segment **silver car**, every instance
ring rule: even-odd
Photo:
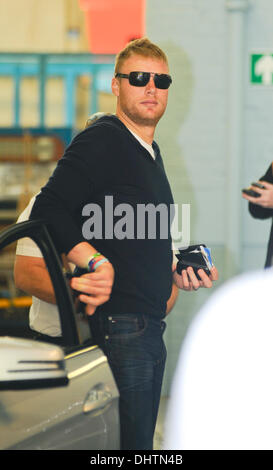
[[[4,249],[5,254],[0,260],[11,255],[7,247],[21,238],[28,237],[35,241],[43,254],[54,287],[65,346],[61,347],[56,345],[34,340],[22,330],[18,332],[18,322],[14,321],[14,335],[12,319],[7,333],[6,322],[7,310],[0,309],[0,449],[37,450],[88,450],[119,449],[119,436],[118,391],[106,357],[96,344],[92,343],[92,336],[87,322],[82,314],[76,312],[71,291],[64,273],[64,269],[45,225],[40,221],[27,221],[12,226],[0,233],[0,250]],[[2,273],[10,274],[7,268]]]

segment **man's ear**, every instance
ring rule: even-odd
[[[119,81],[116,77],[112,78],[112,90],[113,94],[117,97],[119,96]]]

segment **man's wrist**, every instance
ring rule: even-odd
[[[109,264],[109,260],[98,252],[95,252],[90,258],[87,264],[87,268],[89,272],[95,272],[95,271],[98,267],[104,263],[108,262]]]

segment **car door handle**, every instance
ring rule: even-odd
[[[101,410],[107,406],[112,401],[113,397],[111,390],[103,384],[98,384],[88,392],[83,405],[83,412],[85,413],[89,413],[95,411]]]

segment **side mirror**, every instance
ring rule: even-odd
[[[28,390],[40,388],[44,388],[66,386],[69,382],[65,368],[64,354],[62,349],[56,345],[26,339],[10,337],[0,337],[0,390]]]

